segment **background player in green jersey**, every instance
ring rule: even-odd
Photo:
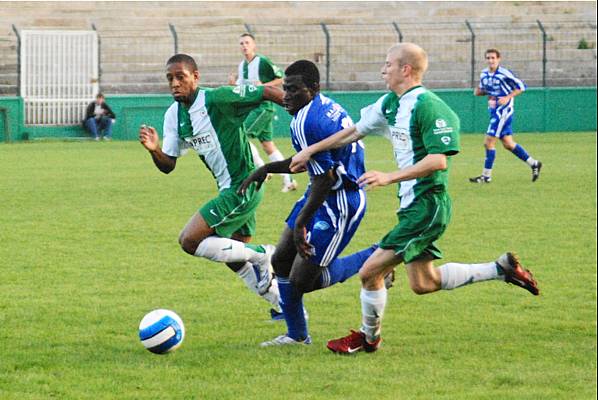
[[[373,133],[384,133],[391,141],[399,171],[390,172],[368,171],[357,181],[370,189],[399,182],[400,208],[398,214],[399,223],[380,241],[380,246],[366,261],[360,271],[362,316],[361,329],[339,339],[328,341],[328,349],[338,353],[351,353],[363,350],[370,352],[376,351],[380,343],[381,320],[383,316],[387,298],[384,277],[400,263],[405,263],[410,285],[415,294],[423,294],[452,289],[476,282],[493,279],[503,280],[522,287],[536,295],[540,292],[531,273],[523,269],[514,253],[505,253],[495,261],[479,264],[448,263],[435,268],[432,261],[443,256],[435,243],[445,231],[451,216],[451,201],[447,193],[449,157],[459,152],[459,118],[440,98],[420,85],[428,65],[427,56],[423,49],[413,43],[401,43],[390,48],[381,71],[383,78],[391,92],[383,96],[375,103],[363,109],[359,123],[308,147],[292,158],[291,171],[302,170],[311,155],[327,149],[339,147]]]
[[[229,84],[241,85],[246,84],[257,86],[263,85],[280,87],[282,83],[283,71],[268,58],[256,52],[256,42],[254,36],[248,33],[240,35],[239,43],[244,59],[240,62],[236,76],[232,73],[229,79]],[[269,101],[263,101],[259,106],[251,111],[245,119],[244,126],[249,137],[258,139],[271,162],[281,161],[285,158],[273,142],[273,131],[274,105]],[[297,190],[297,182],[287,173],[283,175],[283,182],[282,193]],[[257,149],[250,143],[256,167],[260,167],[264,165]]]
[[[175,101],[165,113],[162,149],[160,146],[158,132],[152,127],[141,126],[138,139],[151,155],[154,163],[159,170],[167,174],[174,170],[182,149],[193,149],[216,179],[218,195],[206,203],[190,219],[179,236],[179,242],[183,250],[189,254],[224,263],[237,273],[249,288],[278,308],[278,288],[272,278],[270,259],[274,250],[273,246],[248,245],[255,230],[255,211],[263,195],[263,191],[254,188],[243,195],[236,194],[237,187],[255,168],[243,126],[244,119],[249,111],[264,100],[282,101],[282,89],[264,86],[227,86],[214,89],[203,89],[199,87],[200,73],[193,58],[184,54],[178,54],[168,59],[166,76]]]

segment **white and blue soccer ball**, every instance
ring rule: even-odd
[[[185,335],[185,331],[183,323],[180,317],[174,311],[163,309],[158,309],[150,312],[144,316],[139,325],[139,335],[141,342],[147,350],[153,353],[160,354],[164,354],[176,350],[182,344]]]

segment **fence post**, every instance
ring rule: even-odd
[[[12,30],[14,31],[17,38],[17,96],[21,97],[21,38],[19,33],[18,30],[14,24],[12,24]]]
[[[394,28],[398,35],[398,39],[400,43],[401,42],[403,41],[403,35],[400,29],[399,28],[398,24],[396,22],[392,22]]]
[[[464,20],[467,27],[471,34],[471,88],[475,87],[475,34],[473,29],[471,25],[468,20]]]
[[[540,20],[536,20],[539,28],[542,34],[543,47],[542,52],[542,86],[546,88],[546,74],[547,56],[546,52],[547,36],[546,32]]]
[[[325,35],[326,39],[326,89],[330,90],[330,42],[331,42],[330,38],[330,34],[327,27],[325,23],[320,23],[320,24]]]
[[[174,54],[178,54],[178,36],[175,27],[172,23],[168,23],[169,27],[171,33],[173,37],[174,45]]]
[[[244,23],[244,25],[246,32],[252,35],[254,35],[253,31],[250,25],[246,23]]]
[[[98,43],[98,49],[97,53],[98,57],[98,86],[100,86],[102,74],[101,51],[101,38],[94,23],[92,21],[91,25],[92,29],[96,32]]]

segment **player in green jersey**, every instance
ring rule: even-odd
[[[243,195],[236,194],[238,186],[255,168],[243,124],[248,112],[265,100],[281,103],[283,93],[281,89],[265,86],[242,85],[234,87],[228,86],[212,89],[199,88],[200,73],[193,58],[184,54],[177,54],[169,59],[166,66],[166,75],[172,95],[175,101],[164,114],[163,143],[161,148],[156,128],[143,126],[139,130],[139,141],[149,152],[157,168],[166,175],[175,169],[178,158],[184,149],[193,149],[215,178],[218,191],[218,195],[203,205],[190,219],[179,236],[179,242],[183,250],[189,254],[224,263],[240,277],[250,289],[278,308],[278,288],[272,278],[270,259],[274,249],[271,245],[252,245],[248,243],[255,231],[255,211],[263,195],[263,191],[254,188]]]
[[[413,43],[400,43],[390,48],[381,71],[384,80],[391,91],[373,104],[363,109],[359,123],[308,147],[293,157],[291,171],[300,171],[312,155],[321,151],[342,146],[371,134],[383,134],[390,139],[399,171],[390,172],[368,171],[359,178],[358,182],[369,189],[399,182],[400,209],[397,214],[399,222],[380,242],[380,246],[366,261],[360,271],[362,316],[361,329],[339,339],[328,341],[328,348],[334,352],[348,354],[363,350],[367,352],[376,351],[380,343],[381,322],[387,299],[384,277],[400,263],[405,263],[411,289],[419,295],[442,290],[450,290],[473,283],[492,279],[503,280],[526,289],[536,296],[540,292],[531,273],[523,268],[514,253],[505,253],[495,261],[478,264],[448,263],[435,268],[432,260],[441,258],[442,254],[436,244],[448,225],[451,215],[451,201],[447,193],[449,157],[459,153],[459,118],[441,99],[420,84],[428,65],[427,56],[423,49]]]
[[[244,59],[240,62],[236,76],[232,73],[229,79],[229,84],[234,85],[250,84],[256,86],[271,86],[280,87],[282,83],[283,71],[268,58],[256,52],[256,42],[254,36],[249,33],[245,33],[240,36],[239,43]],[[273,120],[275,112],[273,103],[269,101],[263,101],[260,105],[251,111],[245,119],[244,126],[249,137],[258,139],[271,162],[281,161],[285,158],[273,142]],[[293,191],[297,189],[297,183],[288,173],[284,173],[282,192]],[[250,143],[256,167],[260,167],[264,165],[257,149]]]

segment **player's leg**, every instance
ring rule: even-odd
[[[209,259],[213,261],[226,263],[247,262],[254,264],[269,263],[268,246],[254,245],[231,239],[232,235],[238,232],[241,228],[250,224],[251,226],[242,234],[249,237],[254,233],[255,225],[254,213],[263,195],[263,191],[250,187],[245,196],[239,196],[233,188],[221,191],[217,197],[207,202],[189,221],[179,236],[179,242],[184,251],[192,255]]]
[[[256,146],[250,141],[249,143],[251,152],[252,153],[252,157],[256,168],[260,168],[261,167],[265,164],[259,153],[259,152]]]
[[[111,140],[112,136],[112,119],[106,116],[102,116],[100,120],[100,125],[99,127],[101,132],[103,132],[103,136],[105,140]]]
[[[303,294],[296,286],[297,279],[292,277],[297,264],[301,264],[303,260],[297,254],[293,239],[293,234],[290,228],[286,226],[276,247],[272,262],[278,285],[280,296],[280,306],[282,310],[287,328],[287,332],[271,340],[262,343],[262,347],[271,346],[297,344],[310,344],[311,340],[308,333],[307,326],[307,320],[305,314],[302,300]]]
[[[229,238],[223,237],[217,235],[214,228],[210,227],[201,213],[196,213],[190,219],[182,231],[179,237],[179,243],[184,251],[191,255],[206,258],[215,262],[230,263],[244,262],[257,263],[263,262],[267,255],[267,250],[265,246],[258,245],[254,245]]]
[[[315,254],[309,259],[313,264],[321,267],[321,273],[316,281],[309,287],[305,286],[303,291],[307,292],[331,286],[337,283],[342,282],[358,273],[364,263],[378,246],[374,245],[343,258],[337,258],[349,243],[359,226],[366,209],[366,198],[364,190],[343,190],[336,191],[327,197],[327,206],[320,207],[315,214],[308,228],[310,242],[315,250]]]
[[[401,257],[396,255],[394,250],[378,248],[366,261],[359,273],[362,283],[360,297],[362,313],[362,322],[361,327],[358,331],[352,330],[350,334],[338,339],[330,340],[327,345],[328,349],[336,353],[349,354],[360,351],[373,352],[377,350],[381,342],[381,324],[387,300],[387,290],[384,283],[384,277],[390,273],[401,261]]]
[[[92,136],[96,141],[99,140],[98,126],[94,117],[90,117],[92,118],[88,118],[85,122],[85,126]]]
[[[273,278],[273,274],[270,268],[270,263],[254,264],[247,262],[226,263],[226,265],[244,282],[248,289],[272,305],[274,309],[279,309],[279,294],[277,282]],[[251,236],[237,232],[231,238],[247,244],[251,240]],[[268,253],[272,254],[274,250],[274,246],[265,246]]]
[[[524,162],[529,165],[532,170],[532,183],[538,179],[542,165],[540,161],[535,159],[529,155],[525,149],[519,144],[515,142],[513,138],[511,133],[506,133],[501,139],[504,148],[510,151],[517,157]]]
[[[484,142],[485,154],[484,167],[481,175],[469,179],[470,182],[475,183],[490,183],[491,179],[493,166],[496,154],[496,141],[499,135],[497,132],[499,123],[499,118],[496,112],[490,112],[490,121],[485,138]]]

